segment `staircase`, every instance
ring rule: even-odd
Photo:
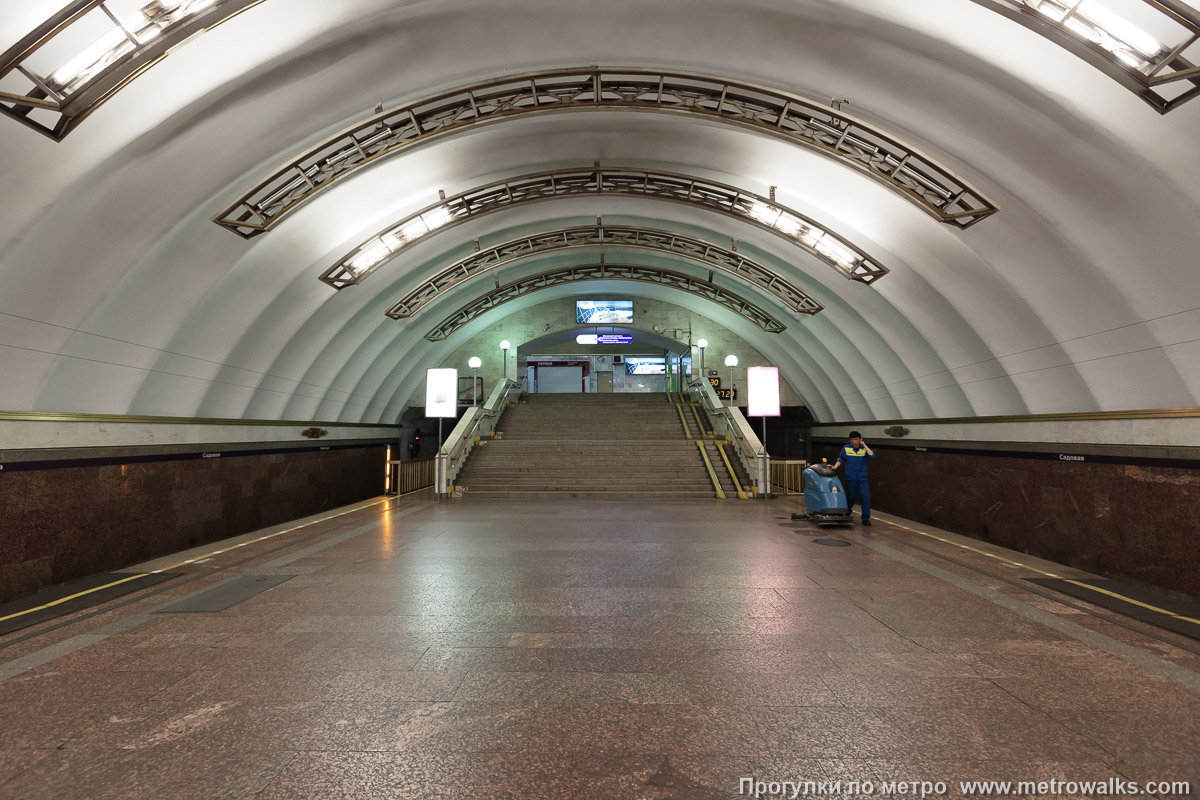
[[[679,405],[677,414],[681,419],[685,435],[696,441],[705,452],[720,486],[727,498],[736,498],[747,499],[751,484],[744,467],[734,454],[731,446],[723,440],[717,440],[713,438],[712,424],[699,405],[690,401],[687,394],[668,394],[669,402]]]
[[[695,440],[685,438],[677,406],[662,394],[528,394],[507,410],[496,429],[498,438],[482,440],[475,448],[456,483],[468,498],[574,497],[583,498],[646,499],[714,498],[714,490]]]

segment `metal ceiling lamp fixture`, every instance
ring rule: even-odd
[[[0,112],[59,142],[109,98],[192,36],[215,27],[265,0],[152,0],[137,10],[124,13],[116,0],[74,0],[0,56],[0,82],[12,89],[0,92]],[[78,41],[91,42],[80,48]]]

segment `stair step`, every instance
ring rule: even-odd
[[[674,399],[662,394],[634,395],[528,395],[507,410],[496,429],[500,437],[480,442],[455,482],[465,497],[519,498],[676,499],[712,499],[715,493],[694,439],[687,439],[686,432],[698,433],[691,408],[683,408],[684,421]]]

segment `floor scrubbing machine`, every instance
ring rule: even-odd
[[[820,525],[831,524],[852,524],[852,518],[844,488],[834,469],[827,462],[813,465],[803,470],[804,495],[807,514],[792,514],[792,519],[804,519]]]

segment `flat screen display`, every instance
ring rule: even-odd
[[[626,356],[624,360],[626,370],[626,374],[647,375],[659,375],[666,374],[666,367],[665,358],[659,357],[655,357],[637,358]]]
[[[576,302],[576,321],[580,324],[633,324],[633,300],[586,300]]]

